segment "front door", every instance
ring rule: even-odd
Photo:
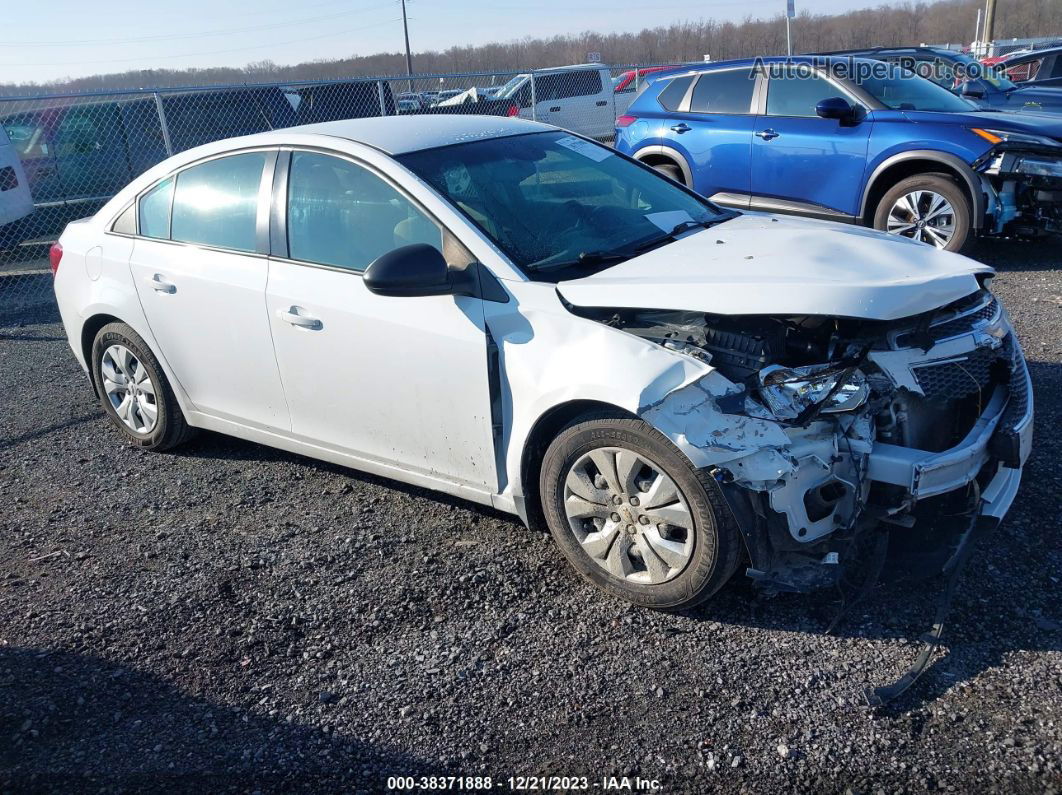
[[[872,122],[868,119],[847,125],[833,119],[819,118],[815,106],[823,99],[840,96],[850,103],[855,101],[833,82],[819,75],[794,74],[773,76],[769,80],[765,115],[757,117],[752,142],[752,180],[753,206],[760,202],[770,209],[770,200],[795,203],[797,211],[832,213],[853,216],[858,213]]]
[[[349,159],[313,152],[292,152],[286,190],[286,234],[277,234],[286,255],[271,259],[267,301],[269,321],[295,435],[300,439],[380,463],[491,491],[497,488],[487,363],[487,345],[481,300],[466,296],[382,297],[367,290],[361,274],[372,261],[387,251],[412,243],[426,243],[441,249],[452,264],[463,255],[459,246],[444,243],[443,231],[404,194],[374,171]]]
[[[130,260],[131,271],[147,320],[162,355],[197,409],[207,414],[256,427],[288,431],[290,424],[273,348],[264,302],[268,268],[264,242],[258,234],[257,213],[268,205],[259,196],[266,159],[276,159],[275,151],[229,155],[188,168],[161,183],[139,200],[139,233]]]

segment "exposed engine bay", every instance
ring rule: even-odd
[[[746,574],[768,593],[800,592],[836,585],[847,603],[856,601],[881,580],[918,579],[944,573],[946,580],[932,626],[912,667],[894,683],[864,691],[869,705],[883,705],[908,689],[926,668],[941,638],[958,577],[978,539],[996,526],[1014,498],[1031,445],[1033,404],[1029,374],[1004,309],[982,283],[981,289],[936,310],[892,321],[816,316],[722,316],[689,311],[569,309],[704,363],[712,371],[640,410],[641,417],[662,432],[705,453],[701,464],[718,481],[746,545],[749,561]]]
[[[1032,415],[1027,371],[1004,311],[990,292],[984,288],[938,310],[890,322],[819,316],[721,316],[689,311],[586,309],[571,310],[714,367],[712,375],[643,410],[642,417],[665,433],[678,434],[706,452],[710,470],[724,490],[746,542],[751,563],[747,573],[768,591],[804,591],[838,583],[850,569],[865,567],[877,535],[891,535],[893,549],[914,548],[921,568],[939,572],[953,554],[963,531],[982,513],[982,494],[1002,468],[1020,466],[1023,454],[1020,425]]]

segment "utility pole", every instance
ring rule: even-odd
[[[410,46],[409,41],[408,24],[406,10],[406,0],[401,0],[405,45],[405,53],[409,92],[413,92],[413,82],[411,78],[412,72],[412,66]]]
[[[994,35],[994,21],[996,6],[996,0],[987,0],[983,29],[982,38],[986,46],[986,54],[989,54]]]

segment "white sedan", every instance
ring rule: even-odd
[[[971,527],[999,522],[1014,498],[1031,442],[1032,396],[1025,362],[1004,310],[988,288],[992,270],[966,258],[854,226],[725,210],[609,148],[557,129],[518,119],[428,116],[344,121],[221,141],[174,156],[139,177],[90,218],[69,225],[52,253],[56,294],[70,344],[113,424],[133,444],[164,451],[204,428],[453,494],[547,525],[561,550],[583,576],[613,594],[656,608],[688,608],[714,593],[740,566],[766,589],[799,591],[838,583],[881,540],[898,533],[928,555],[940,545],[942,565]]]

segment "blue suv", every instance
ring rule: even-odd
[[[992,111],[957,96],[934,83],[887,63],[862,59],[800,56],[726,62],[654,75],[617,123],[616,148],[725,206],[797,214],[869,226],[956,251],[974,234],[1030,236],[1062,232],[1062,118],[1045,114]]]

